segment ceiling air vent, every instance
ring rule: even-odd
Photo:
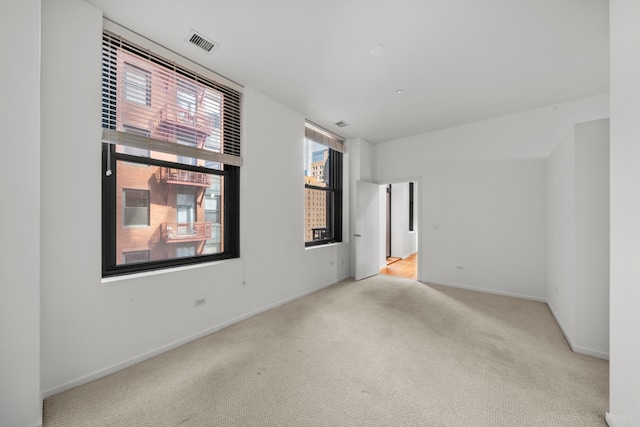
[[[214,42],[208,39],[194,31],[192,31],[189,35],[187,39],[189,42],[195,45],[209,53],[211,53],[218,45]]]
[[[342,128],[343,127],[349,126],[349,123],[348,123],[344,121],[339,121],[335,123],[336,126],[337,124],[337,126]]]

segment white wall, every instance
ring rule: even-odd
[[[288,300],[336,282],[349,275],[350,251],[348,242],[306,250],[304,246],[304,218],[303,157],[304,116],[251,88],[245,90],[243,119],[245,152],[241,178],[241,258],[205,265],[131,277],[101,280],[101,219],[100,76],[102,15],[100,11],[81,0],[52,0],[43,3],[42,106],[42,195],[43,228],[41,241],[42,313],[42,389],[45,395],[50,395],[116,370]],[[206,297],[206,305],[194,307],[194,300]],[[276,201],[283,202],[280,210]]]
[[[375,145],[375,179],[380,182],[414,176],[421,178],[419,197],[420,208],[420,280],[542,300],[546,298],[546,158],[572,126],[577,122],[608,117],[608,98],[606,94],[452,128]]]
[[[611,238],[610,339],[610,426],[640,426],[640,339],[638,329],[640,322],[640,311],[638,307],[640,297],[640,194],[638,190],[640,181],[640,59],[638,44],[640,37],[640,3],[636,0],[610,0],[611,56]]]
[[[40,0],[11,0],[3,3],[0,30],[0,50],[4,56],[0,77],[4,83],[0,100],[0,119],[3,125],[3,163],[0,169],[0,181],[2,189],[3,207],[0,211],[3,250],[0,260],[0,427],[31,427],[41,424],[40,367],[40,302],[39,275],[40,191],[40,58]]]
[[[609,154],[610,150],[609,135],[609,119],[576,124],[575,128],[576,206],[576,322],[577,326],[574,347],[575,351],[603,358],[609,358],[609,304],[610,274],[609,261],[610,221],[609,217],[610,181]]]
[[[576,124],[550,156],[547,165],[547,216],[548,220],[547,237],[547,302],[569,343],[574,351],[602,358],[608,358],[609,352],[609,150],[609,119],[604,119]]]
[[[576,195],[575,134],[573,126],[562,141],[549,157],[547,163],[547,219],[548,223],[547,232],[547,302],[563,332],[570,342],[575,335],[576,261]]]

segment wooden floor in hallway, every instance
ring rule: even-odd
[[[406,258],[398,260],[394,259],[385,267],[380,270],[380,274],[388,275],[407,278],[414,280],[417,280],[417,253],[414,253]]]

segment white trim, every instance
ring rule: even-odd
[[[124,38],[133,43],[150,50],[159,55],[167,59],[175,62],[215,81],[216,82],[242,93],[243,91],[243,86],[225,77],[220,75],[209,69],[190,60],[120,25],[103,17],[103,28],[116,34]]]
[[[550,311],[555,320],[564,336],[571,350],[574,352],[601,359],[609,360],[609,353],[603,352],[601,351],[575,345],[572,340],[566,329],[560,320],[552,306],[548,302],[547,305]]]
[[[622,416],[618,415],[614,417],[610,412],[606,412],[605,415],[605,420],[607,423],[609,427],[626,427],[631,420],[631,416]]]
[[[590,356],[601,359],[608,360],[609,360],[609,353],[597,350],[579,346],[574,345],[573,348],[574,352]]]
[[[109,375],[168,351],[188,343],[216,332],[234,324],[298,299],[339,283],[343,279],[338,281],[325,284],[270,304],[231,319],[200,332],[178,340],[150,351],[131,358],[108,367],[80,377],[76,379],[44,391],[42,395],[44,399]]]
[[[412,231],[417,233],[416,244],[417,280],[426,283],[430,283],[439,284],[444,286],[457,287],[463,288],[452,284],[433,282],[435,281],[423,280],[421,276],[425,270],[423,267],[423,263],[421,254],[423,250],[422,245],[422,240],[420,237],[419,230],[420,232],[422,214],[423,210],[422,205],[423,204],[421,191],[422,191],[422,176],[415,176],[407,178],[402,178],[387,180],[375,181],[373,182],[381,186],[413,182],[417,184],[417,192],[415,195],[418,201],[416,215],[414,219],[417,230]],[[487,291],[470,288],[465,288],[471,290],[477,290],[483,292],[489,292]],[[383,268],[386,264],[380,267]]]
[[[554,309],[553,310],[553,306],[548,303],[547,304],[547,305],[554,319],[561,331],[571,350],[575,352],[574,347],[575,347],[569,334],[557,315]]]
[[[423,283],[428,284],[432,284],[456,288],[479,292],[492,294],[497,295],[517,298],[529,300],[546,303],[547,302],[545,298],[537,297],[521,294],[506,292],[498,290],[479,288],[463,285],[456,284],[445,282],[437,281],[426,279],[425,280],[419,279]]]

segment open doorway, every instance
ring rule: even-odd
[[[381,186],[381,193],[383,190],[386,196],[380,198],[384,206],[380,208],[384,213],[384,232],[380,234],[384,236],[384,244],[379,245],[384,249],[384,256],[381,265],[380,274],[402,277],[417,280],[418,276],[418,255],[417,192],[417,183],[410,181]]]

